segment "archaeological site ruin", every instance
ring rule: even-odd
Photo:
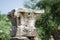
[[[12,25],[10,33],[11,39],[9,40],[39,40],[38,35],[36,29],[37,28],[33,25],[35,25],[36,17],[40,15],[42,13],[44,13],[44,10],[35,10],[29,9],[17,8],[19,9],[14,9],[10,11],[7,15],[9,20],[11,21]]]

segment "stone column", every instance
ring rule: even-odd
[[[39,40],[37,32],[35,27],[35,23],[36,17],[40,15],[40,13],[43,13],[40,11],[38,11],[26,9],[17,9],[14,13],[14,15],[16,19],[14,19],[18,22],[15,23],[17,26],[16,30],[17,28],[16,35],[15,37],[14,35],[14,40],[15,40],[15,38],[22,40],[24,39],[25,40],[25,39],[28,40]]]

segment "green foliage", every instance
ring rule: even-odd
[[[0,37],[1,39],[0,40],[9,40],[10,36],[10,29],[11,23],[7,20],[7,16],[4,14],[0,14]]]
[[[38,7],[36,7],[36,2],[37,4],[38,0],[27,0],[29,1],[25,1],[24,6],[24,7],[32,9],[38,9]]]
[[[37,25],[34,25],[38,28],[38,32],[39,36],[43,39],[41,40],[49,40],[51,33],[57,30],[57,28],[58,24],[55,22],[50,14],[46,13],[47,14],[42,14],[42,15],[37,18],[39,19],[37,19],[35,24]]]
[[[39,1],[36,5],[37,6],[40,8],[45,10],[45,13],[38,17],[38,19],[36,21],[36,25],[34,26],[38,27],[39,32],[38,30],[38,32],[42,39],[43,40],[49,40],[51,34],[56,31],[59,25],[60,25],[60,20],[59,22],[60,18],[60,11],[59,13],[60,9],[60,1],[58,0],[43,0]]]

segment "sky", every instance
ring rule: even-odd
[[[24,0],[0,0],[0,12],[3,13],[7,13],[11,10],[17,8],[24,8]]]

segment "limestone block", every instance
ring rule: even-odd
[[[36,29],[34,25],[35,25],[36,17],[39,16],[41,13],[44,13],[44,10],[32,10],[32,9],[23,9],[23,8],[18,8],[18,9],[15,9],[15,11],[13,13],[11,13],[12,11],[10,12],[11,15],[9,16],[12,24],[12,30],[11,33],[12,35],[15,35],[14,37],[17,37],[17,39],[16,40],[18,40],[20,38],[20,40],[38,40],[38,36],[36,31]],[[12,21],[11,19],[13,19]],[[13,40],[15,40],[15,38]],[[11,17],[13,17],[11,18]],[[17,28],[15,29],[15,28]],[[16,32],[15,31],[16,30]],[[10,17],[11,16],[11,17]]]

